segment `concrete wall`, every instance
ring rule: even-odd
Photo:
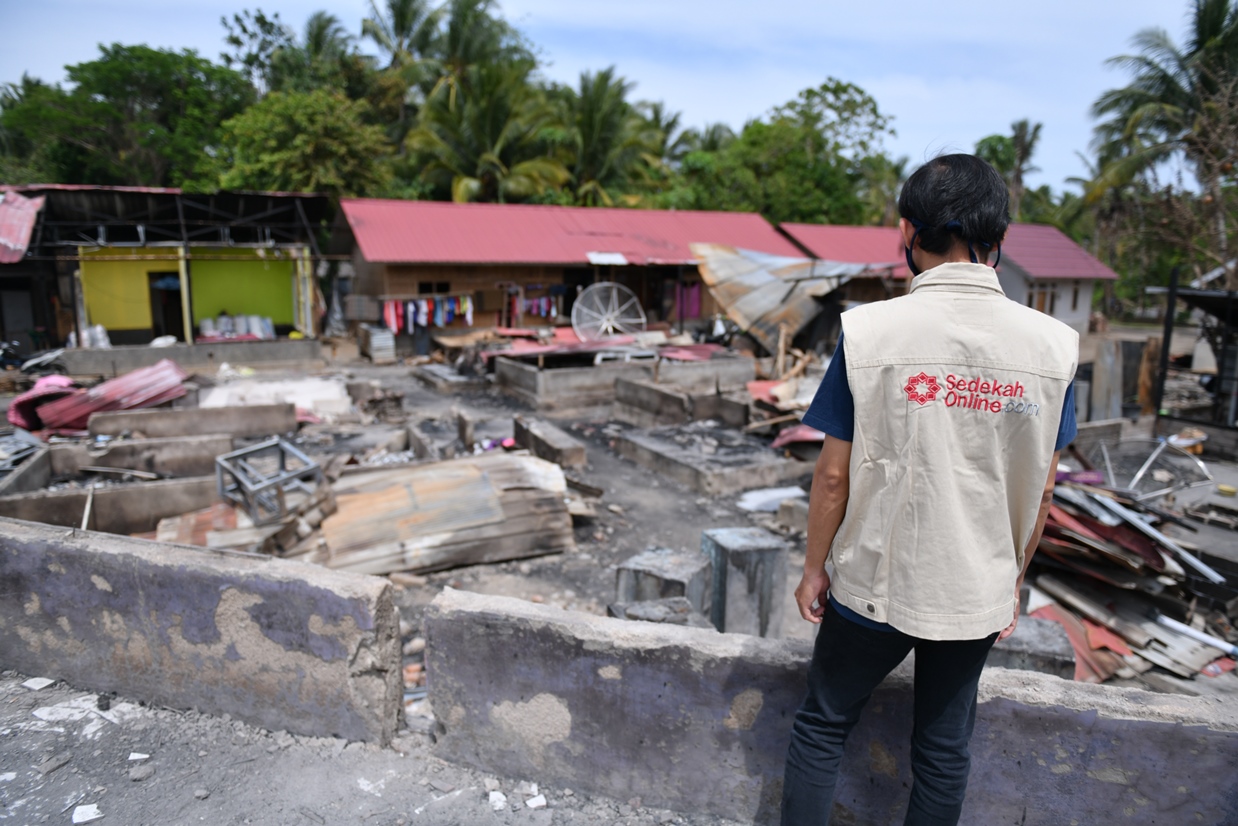
[[[732,358],[720,358],[697,362],[665,360],[659,362],[655,373],[657,382],[661,384],[673,384],[693,392],[736,389],[745,387],[747,382],[754,380],[756,376],[756,366],[754,358],[741,356]]]
[[[50,449],[45,445],[26,460],[15,470],[0,479],[0,497],[39,490],[47,486],[51,478],[51,464]]]
[[[269,558],[218,554],[190,548],[0,519],[0,581],[5,582],[5,598],[0,601],[0,666],[68,682],[89,691],[109,691],[155,704],[231,715],[246,722],[300,734],[387,743],[396,731],[402,695],[398,617],[387,581]]]
[[[437,597],[426,615],[430,696],[441,730],[436,753],[495,773],[604,794],[622,800],[638,795],[647,804],[762,823],[777,822],[783,764],[793,715],[803,695],[810,644],[577,614],[507,598],[448,591]],[[1047,675],[990,668],[982,680],[965,825],[1238,823],[1238,708],[1212,700],[1079,684]],[[910,673],[902,666],[877,691],[849,742],[836,802],[835,823],[900,824],[911,780],[908,759],[911,702]]]
[[[95,490],[91,506],[91,516],[88,526],[94,530],[127,535],[155,530],[160,519],[207,507],[218,500],[215,477],[201,477],[100,487]],[[87,488],[72,488],[58,491],[40,491],[0,497],[0,517],[4,517],[66,527],[80,527],[89,495]]]
[[[295,407],[292,403],[233,407],[135,410],[95,413],[89,418],[88,428],[91,436],[104,435],[117,436],[127,432],[141,434],[149,438],[190,436],[205,434],[226,434],[235,437],[283,435],[297,430]]]
[[[91,443],[82,442],[51,445],[50,449],[52,477],[70,477],[78,475],[82,466],[112,467],[150,472],[173,477],[207,476],[214,474],[214,457],[232,451],[233,441],[231,435],[220,434],[113,442],[101,448],[93,448]]]
[[[268,341],[252,341],[189,345],[179,344],[163,348],[143,346],[119,346],[108,349],[68,349],[60,358],[71,375],[101,375],[111,378],[154,363],[169,357],[188,372],[213,371],[226,362],[234,366],[260,367],[265,366],[298,367],[310,369],[324,366],[321,341],[309,339],[281,339]]]

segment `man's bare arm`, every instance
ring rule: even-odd
[[[1020,593],[1024,580],[1042,536],[1051,504],[1060,454],[1060,450],[1053,454],[1034,530],[1028,544],[1024,550],[1023,563],[1015,584],[1015,608],[1013,622],[999,634],[998,640],[1004,640],[1014,632],[1020,613]]]
[[[824,612],[830,581],[824,567],[832,544],[845,514],[849,495],[849,477],[852,443],[827,435],[815,466],[811,491],[808,524],[806,557],[803,576],[795,594],[800,613],[807,622],[819,623]]]

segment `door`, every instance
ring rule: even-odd
[[[148,272],[153,337],[168,335],[175,336],[179,342],[184,336],[184,320],[181,297],[180,275],[178,271]]]

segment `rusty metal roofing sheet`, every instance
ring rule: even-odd
[[[38,214],[44,204],[44,197],[28,198],[16,192],[9,191],[0,193],[0,264],[18,263],[25,255]]]
[[[789,335],[796,334],[820,313],[822,307],[816,299],[831,292],[853,277],[888,272],[889,265],[826,261],[778,256],[713,244],[692,244],[692,250],[699,260],[699,271],[711,293],[731,319],[772,353],[777,352],[780,326],[786,325]]]
[[[38,416],[46,428],[61,430],[82,430],[86,428],[90,415],[95,412],[135,409],[152,407],[185,395],[186,391],[182,383],[187,375],[173,360],[164,359],[151,366],[138,369],[79,393],[61,398],[38,407]]]
[[[588,267],[591,260],[638,265],[695,265],[689,245],[695,242],[719,243],[780,255],[800,255],[800,251],[761,216],[753,213],[649,210],[497,204],[466,204],[368,199],[343,199],[341,207],[364,258],[372,263],[547,264]]]

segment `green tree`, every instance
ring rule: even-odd
[[[864,213],[863,223],[884,226],[897,226],[899,217],[898,200],[901,189],[909,174],[909,158],[904,156],[894,160],[882,153],[861,158],[857,165],[859,173],[859,194]]]
[[[659,156],[663,134],[642,117],[626,99],[633,85],[616,74],[613,66],[601,71],[581,73],[578,89],[562,89],[561,94],[566,107],[568,132],[572,152],[571,171],[576,200],[579,204],[612,206],[622,194],[632,194],[652,184],[650,173],[662,163]]]
[[[1228,0],[1194,0],[1184,47],[1177,46],[1167,32],[1158,28],[1144,29],[1133,40],[1138,53],[1114,57],[1107,62],[1132,73],[1129,85],[1104,92],[1092,107],[1094,116],[1105,119],[1096,127],[1095,147],[1106,162],[1086,197],[1097,201],[1107,189],[1123,186],[1141,176],[1155,176],[1157,164],[1178,156],[1190,166],[1206,199],[1199,204],[1208,214],[1211,231],[1192,244],[1199,255],[1228,268],[1228,289],[1238,288],[1238,274],[1231,263],[1230,239],[1233,209],[1232,175],[1238,152],[1238,6]]]
[[[71,91],[33,82],[9,89],[2,113],[3,129],[16,144],[35,148],[58,179],[82,183],[163,186],[194,186],[219,139],[219,122],[240,112],[252,99],[252,89],[240,73],[205,60],[192,51],[179,52],[116,44],[100,47],[100,59],[67,67]]]
[[[224,42],[232,49],[221,54],[224,65],[235,69],[244,75],[261,95],[271,89],[271,74],[274,55],[295,46],[295,33],[280,20],[278,12],[268,17],[260,8],[253,11],[246,10],[234,14],[230,21],[226,16],[219,18],[227,33]]]
[[[570,174],[553,153],[558,136],[556,113],[539,90],[529,82],[533,61],[510,63],[484,63],[467,67],[457,87],[440,86],[423,105],[417,127],[409,134],[406,144],[422,181],[429,185],[434,196],[459,202],[474,201],[499,202],[535,198],[564,185]]]
[[[360,196],[383,191],[391,179],[387,161],[391,149],[381,127],[366,123],[368,103],[349,99],[339,92],[320,89],[309,92],[273,92],[240,115],[223,123],[226,167],[219,180],[222,188],[314,192],[326,193],[335,197]]]

